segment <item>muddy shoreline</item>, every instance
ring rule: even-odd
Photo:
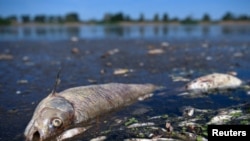
[[[178,40],[170,41],[166,40],[118,39],[94,40],[60,41],[16,41],[12,42],[4,41],[0,42],[0,108],[0,118],[1,122],[0,127],[0,140],[23,140],[22,136],[24,129],[31,117],[36,106],[40,100],[47,96],[51,90],[57,73],[60,68],[63,68],[61,76],[62,81],[57,91],[63,90],[67,88],[82,85],[98,84],[111,82],[134,83],[151,83],[166,86],[166,91],[159,93],[156,97],[131,106],[111,115],[114,117],[121,115],[130,118],[134,116],[130,114],[126,115],[125,112],[131,112],[139,107],[149,107],[150,111],[136,116],[143,119],[146,116],[153,116],[165,114],[171,115],[180,114],[178,108],[184,105],[188,105],[197,106],[197,108],[210,108],[215,109],[235,105],[249,101],[249,96],[245,92],[233,95],[235,99],[230,100],[227,95],[212,96],[207,99],[196,99],[176,98],[177,90],[187,82],[174,82],[170,75],[182,76],[189,79],[195,78],[198,76],[214,72],[220,72],[225,73],[230,71],[237,72],[238,77],[246,81],[250,81],[250,41],[242,42],[243,41],[225,40],[217,41],[197,40],[188,41]],[[87,138],[99,136],[94,133]],[[119,74],[115,73],[118,69],[123,70]],[[207,105],[204,105],[204,100]]]

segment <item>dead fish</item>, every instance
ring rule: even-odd
[[[126,128],[133,128],[142,127],[148,126],[152,126],[156,125],[152,122],[148,122],[146,123],[135,123],[131,125],[130,125]]]
[[[213,74],[206,75],[193,80],[194,81],[192,81],[185,85],[185,90],[189,91],[190,92],[199,93],[203,93],[207,92],[211,90],[221,90],[225,89],[236,88],[242,85],[243,83],[243,81],[236,77],[232,75],[228,74],[217,73],[213,73]]]
[[[27,141],[40,140],[38,141],[50,140],[56,138],[59,140],[64,140],[64,136],[66,138],[72,137],[86,130],[84,129],[91,119],[93,119],[106,113],[122,107],[127,106],[137,101],[141,96],[143,97],[154,92],[159,87],[152,84],[134,84],[112,83],[107,84],[93,85],[70,88],[58,93],[54,91],[41,101],[36,108],[34,112],[31,120],[27,126],[25,130],[24,135]],[[81,126],[82,128],[78,127]]]

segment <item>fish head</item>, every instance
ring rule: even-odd
[[[49,96],[40,102],[34,112],[33,116],[31,120],[27,126],[24,133],[26,140],[27,141],[42,141],[50,139],[55,137],[59,135],[67,129],[74,121],[74,109],[72,104],[62,97],[52,96],[54,95],[49,95]]]
[[[210,80],[196,79],[192,81],[185,85],[185,90],[191,92],[198,93],[207,92],[210,87],[211,89],[211,86],[212,82]]]

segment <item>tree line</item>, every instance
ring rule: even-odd
[[[143,13],[139,15],[140,16],[136,19],[132,19],[129,15],[126,15],[121,12],[116,13],[114,14],[110,13],[104,14],[103,18],[100,20],[93,20],[84,21],[80,20],[79,16],[77,13],[71,12],[73,13],[67,13],[67,14],[63,16],[53,15],[48,15],[40,14],[33,17],[27,14],[28,15],[23,15],[19,17],[14,15],[3,18],[4,17],[0,17],[0,25],[8,25],[20,23],[26,24],[27,23],[54,23],[58,24],[69,23],[83,23],[81,22],[88,23],[110,23],[131,22],[160,22],[167,23],[176,22],[186,24],[195,24],[201,22],[214,22],[211,18],[209,14],[204,14],[201,19],[195,19],[191,16],[187,16],[187,17],[183,19],[179,19],[178,17],[170,18],[168,14],[166,12],[162,15],[156,14],[150,19],[146,19]],[[223,15],[219,21],[250,21],[250,15],[243,15],[235,16],[232,12],[228,12]]]

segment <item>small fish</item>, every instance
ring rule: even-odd
[[[131,125],[130,125],[126,128],[133,128],[142,127],[148,126],[152,126],[156,125],[152,122],[148,122],[146,123],[135,123]]]
[[[40,141],[56,139],[61,140],[67,139],[79,134],[87,130],[87,126],[91,120],[106,113],[122,107],[127,106],[137,101],[141,97],[145,97],[145,95],[149,95],[155,91],[159,87],[152,84],[134,84],[112,83],[107,84],[93,85],[76,87],[67,89],[59,93],[55,92],[55,90],[40,102],[34,111],[33,116],[26,128],[24,134],[26,141],[32,141],[36,140]],[[58,81],[55,83],[59,83]]]
[[[213,74],[206,75],[193,80],[194,81],[192,81],[185,85],[185,90],[190,92],[199,93],[205,93],[211,90],[221,90],[225,89],[236,88],[242,85],[243,83],[243,81],[236,77],[232,75],[228,74],[217,73],[213,73]]]

